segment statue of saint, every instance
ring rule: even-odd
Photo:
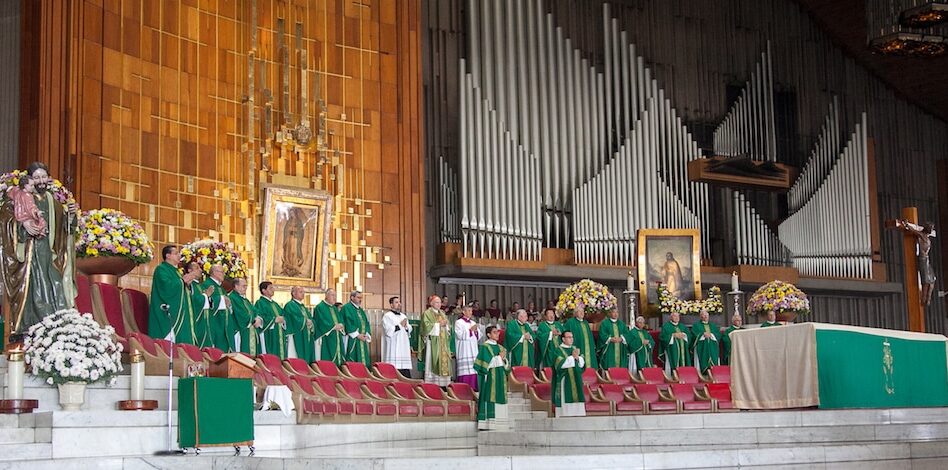
[[[684,282],[680,266],[678,262],[676,261],[672,252],[666,252],[666,260],[662,268],[661,273],[663,281],[666,285],[670,293],[676,297],[680,297]]]
[[[11,313],[7,316],[13,343],[33,325],[55,311],[74,307],[76,292],[74,276],[75,241],[73,233],[78,209],[75,202],[63,203],[57,200],[52,191],[54,182],[44,164],[36,162],[29,166],[16,187],[10,189],[0,205],[0,281]]]
[[[936,279],[933,268],[930,261],[929,254],[931,247],[931,237],[934,230],[932,222],[927,222],[919,229],[916,225],[901,221],[902,228],[916,237],[918,249],[917,262],[917,267],[921,281],[922,287],[920,298],[921,302],[926,306],[930,305]]]

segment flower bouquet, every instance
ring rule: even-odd
[[[563,318],[568,318],[572,316],[578,303],[582,302],[585,306],[586,320],[593,324],[604,317],[606,313],[618,307],[616,297],[611,294],[606,286],[588,279],[584,279],[567,287],[560,295],[556,307],[557,315]]]
[[[683,300],[678,298],[672,294],[664,283],[660,283],[657,288],[658,302],[659,312],[664,315],[669,315],[673,312],[678,312],[683,315],[696,315],[700,313],[702,309],[707,309],[709,315],[714,315],[723,314],[724,308],[721,291],[718,286],[712,286],[708,291],[707,298],[702,300]]]
[[[805,293],[792,284],[777,280],[774,280],[762,286],[753,294],[748,302],[748,311],[753,314],[760,315],[765,315],[771,310],[775,311],[782,321],[792,321],[797,315],[804,316],[810,313],[810,303]]]
[[[79,219],[80,235],[76,244],[77,258],[96,257],[120,257],[132,260],[136,264],[142,264],[150,262],[154,256],[151,242],[142,227],[135,221],[119,211],[111,209],[97,209],[83,212]]]
[[[216,264],[222,265],[225,269],[225,277],[230,280],[245,278],[247,274],[247,265],[238,253],[224,243],[211,240],[201,240],[185,245],[181,250],[181,259],[179,268],[184,270],[191,261],[197,262],[205,274],[209,274],[212,266]]]
[[[111,326],[102,327],[92,318],[91,314],[81,314],[75,309],[59,310],[46,317],[40,322],[30,327],[24,343],[26,363],[31,365],[33,375],[44,379],[48,385],[72,383],[88,384],[111,379],[122,370],[121,359],[122,346],[113,339],[115,331]]]

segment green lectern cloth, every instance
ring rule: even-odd
[[[178,383],[178,424],[179,446],[183,448],[200,447],[252,445],[254,437],[253,410],[253,391],[251,379],[237,379],[200,377],[180,379]]]
[[[740,409],[771,409],[818,406],[827,409],[850,408],[883,408],[948,406],[948,338],[940,335],[819,323],[804,323],[778,328],[738,330],[731,334],[732,344],[731,384],[733,403]]]

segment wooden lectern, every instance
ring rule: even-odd
[[[252,378],[257,369],[254,361],[243,354],[235,353],[230,353],[225,355],[220,359],[211,364],[208,373],[208,377],[225,378]]]

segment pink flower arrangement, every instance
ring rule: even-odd
[[[148,263],[153,257],[153,251],[151,242],[145,232],[139,224],[121,212],[113,209],[98,209],[83,212],[79,220],[80,233],[76,243],[77,257],[82,258],[104,256],[116,256],[130,259],[138,264]]]
[[[810,313],[810,303],[805,293],[792,284],[777,280],[774,280],[762,286],[753,294],[748,302],[748,311],[755,314],[765,314],[772,310],[776,312],[794,312],[800,315],[806,315]]]

